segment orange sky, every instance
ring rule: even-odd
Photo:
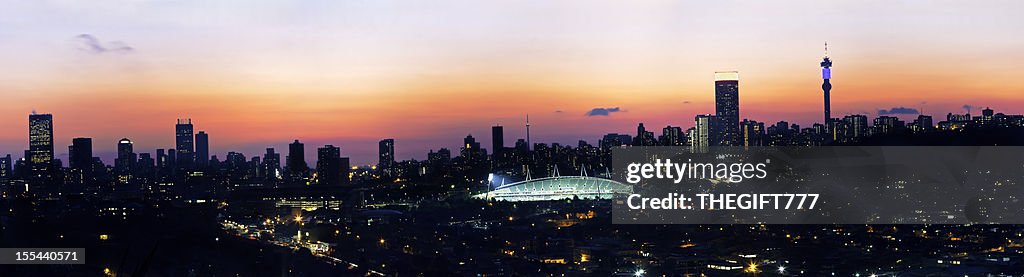
[[[605,132],[633,133],[639,121],[657,131],[666,125],[691,127],[694,114],[713,113],[713,71],[740,70],[741,117],[770,122],[785,120],[806,126],[821,119],[820,62],[823,42],[829,40],[833,59],[833,116],[862,112],[874,118],[879,110],[907,106],[941,118],[948,112],[963,112],[962,105],[990,106],[1000,112],[1021,113],[1024,37],[1017,35],[1024,22],[1015,13],[1024,7],[1019,1],[921,1],[786,1],[763,3],[744,1],[643,1],[636,3],[593,1],[432,1],[418,4],[405,1],[332,1],[303,3],[170,1],[107,2],[83,4],[54,1],[16,3],[0,12],[0,54],[7,66],[0,69],[0,152],[18,155],[27,145],[27,115],[33,110],[55,114],[57,153],[65,153],[72,137],[94,137],[98,155],[110,155],[119,137],[133,138],[139,151],[173,147],[173,123],[177,117],[192,117],[198,130],[210,132],[213,152],[221,157],[229,150],[253,155],[270,145],[282,150],[295,137],[307,142],[307,152],[323,144],[335,144],[359,163],[375,163],[376,140],[394,137],[399,158],[423,158],[429,148],[456,147],[467,133],[489,146],[491,124],[505,124],[507,145],[524,136],[522,117],[530,113],[534,142],[572,143],[581,138],[594,143]],[[608,116],[585,116],[592,108],[621,108]]]

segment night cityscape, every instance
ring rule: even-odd
[[[17,275],[205,276],[236,275],[328,276],[333,275],[551,275],[555,274],[636,275],[766,275],[770,276],[875,275],[923,276],[940,273],[1007,276],[1024,273],[1024,227],[1017,225],[887,225],[677,225],[647,226],[611,225],[608,200],[581,198],[583,191],[533,197],[472,197],[512,183],[565,175],[609,179],[611,148],[637,146],[686,146],[697,152],[716,146],[938,145],[1020,145],[1024,140],[1024,117],[984,109],[980,115],[950,113],[937,123],[928,115],[920,115],[908,124],[892,116],[849,115],[829,118],[830,58],[822,61],[825,123],[804,127],[782,121],[772,124],[739,118],[739,81],[737,72],[717,72],[715,83],[716,114],[697,115],[690,129],[666,125],[658,136],[640,123],[635,133],[609,133],[593,144],[581,139],[577,145],[533,143],[527,135],[506,146],[503,126],[492,126],[490,149],[468,134],[457,152],[444,148],[429,151],[427,160],[395,160],[394,147],[402,141],[389,138],[379,141],[379,162],[374,165],[353,165],[338,145],[313,146],[316,164],[306,164],[306,145],[295,139],[284,153],[269,147],[265,153],[224,153],[221,157],[210,149],[211,134],[197,130],[193,119],[179,119],[174,126],[174,148],[136,151],[130,138],[96,144],[117,144],[117,157],[111,165],[94,156],[92,138],[74,138],[68,146],[68,164],[54,157],[54,114],[28,114],[28,149],[17,160],[7,153],[0,161],[0,179],[3,185],[3,243],[11,247],[84,245],[91,254],[86,265],[11,266]]]
[[[799,224],[624,224],[612,215],[623,195],[651,188],[623,183],[612,152],[634,149],[683,149],[695,157],[725,149],[804,149],[874,147],[1024,146],[1020,72],[1019,3],[955,4],[926,1],[823,2],[795,0],[776,3],[675,1],[634,3],[536,1],[479,3],[364,1],[284,3],[214,3],[146,0],[129,3],[3,3],[0,13],[0,50],[0,115],[0,276],[942,276],[1024,276],[1024,225],[974,220],[967,224]],[[1020,166],[1003,162],[1010,172],[981,169],[956,182],[987,184],[1016,208]],[[926,186],[928,177],[883,175],[887,180],[847,179],[895,192],[892,198],[917,200],[907,187],[939,195],[956,193]],[[83,260],[64,264],[25,262],[20,249],[82,249]],[[758,184],[824,181],[776,161]],[[935,221],[962,211],[952,204],[947,215],[914,210],[907,218]],[[1001,207],[981,202],[969,208],[984,215]],[[934,171],[969,173],[951,162]],[[692,182],[719,184],[723,180],[701,177]],[[846,187],[863,197],[872,197],[864,188]],[[14,263],[5,251],[19,251]]]

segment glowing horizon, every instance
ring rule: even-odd
[[[631,133],[640,121],[656,132],[666,125],[691,127],[694,115],[714,113],[714,72],[735,70],[744,76],[740,81],[741,117],[771,123],[782,120],[806,126],[820,120],[822,42],[829,41],[829,55],[833,60],[832,117],[854,114],[876,115],[880,109],[910,107],[941,120],[947,112],[964,112],[963,106],[990,106],[998,112],[1024,114],[1021,82],[1024,38],[1015,35],[1024,21],[1015,14],[1024,4],[1017,1],[970,2],[912,1],[791,1],[764,3],[744,1],[646,1],[632,4],[612,1],[452,1],[423,2],[389,1],[236,2],[166,1],[91,2],[39,1],[5,3],[0,15],[1,56],[8,66],[0,70],[0,153],[19,157],[27,145],[27,114],[34,110],[54,115],[56,153],[64,161],[72,137],[92,137],[96,154],[107,159],[122,136],[134,140],[137,153],[173,147],[173,120],[192,117],[197,130],[211,134],[211,153],[223,159],[228,150],[256,156],[267,146],[283,150],[294,138],[306,142],[307,152],[328,143],[337,146],[358,165],[376,163],[376,141],[395,137],[397,159],[424,158],[428,150],[444,147],[456,151],[463,137],[471,133],[489,149],[490,125],[504,124],[507,146],[525,137],[524,116],[530,113],[532,142],[574,144],[580,138],[594,144],[604,133]]]

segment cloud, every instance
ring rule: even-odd
[[[692,102],[688,100],[685,100],[684,99],[683,104],[689,104]]]
[[[102,42],[94,36],[89,34],[81,34],[74,37],[74,39],[78,45],[78,49],[87,52],[95,54],[113,53],[118,54],[125,54],[134,52],[134,48],[118,41]]]
[[[974,107],[974,106],[967,104],[965,104],[961,107],[968,112],[970,112]]]
[[[883,109],[879,110],[878,111],[878,115],[891,115],[912,114],[919,114],[919,111],[917,109],[904,107],[895,107],[888,110]]]
[[[619,107],[616,107],[612,108],[595,108],[590,111],[586,113],[586,116],[608,116],[612,113],[619,112],[621,111]]]

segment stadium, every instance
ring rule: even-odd
[[[632,192],[632,186],[608,179],[585,176],[555,176],[528,180],[502,185],[489,192],[476,195],[475,198],[503,201],[544,201],[574,199],[610,199],[617,194],[628,194]]]

